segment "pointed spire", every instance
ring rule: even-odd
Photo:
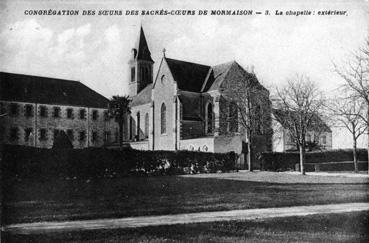
[[[141,25],[137,48],[137,54],[136,59],[139,60],[144,60],[153,62],[152,58],[151,57],[151,53],[148,46],[145,35],[143,30],[142,25]]]

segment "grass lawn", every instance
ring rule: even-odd
[[[369,202],[369,184],[353,184],[348,182],[340,184],[330,183],[315,184],[311,183],[298,184],[270,183],[266,177],[263,181],[253,181],[229,179],[225,179],[223,174],[219,174],[219,178],[202,178],[194,176],[176,176],[104,179],[88,181],[76,180],[32,181],[20,181],[3,184],[3,224],[43,221],[52,221],[99,218],[110,218],[145,215],[157,215],[209,211],[274,207],[353,202]],[[242,177],[241,173],[228,174],[235,175]],[[245,172],[243,176],[248,176]]]
[[[3,242],[88,242],[96,243],[99,242],[272,242],[362,242],[369,242],[369,212],[356,212],[352,213],[323,215],[318,215],[302,217],[277,218],[257,221],[234,221],[194,224],[152,227],[132,229],[96,230],[77,232],[55,233],[28,235],[3,235]]]

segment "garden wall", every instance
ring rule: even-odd
[[[352,150],[332,150],[320,152],[307,152],[306,154],[305,171],[315,171],[317,170],[322,171],[347,171],[354,170],[353,159],[353,155]],[[299,163],[299,152],[267,152],[262,154],[260,160],[262,170],[281,171],[291,170],[295,170],[295,166]],[[367,150],[363,149],[359,149],[357,152],[357,157],[359,161],[359,170],[367,170]]]
[[[112,150],[101,148],[73,149],[43,149],[31,147],[4,145],[3,158],[1,166],[4,178],[90,178],[128,176],[133,175],[159,175],[178,174],[201,173],[208,173],[220,171],[224,172],[234,170],[237,157],[235,153],[220,154],[188,151],[140,151],[131,149],[119,150]]]

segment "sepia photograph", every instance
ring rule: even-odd
[[[327,0],[323,1],[281,0],[197,0],[152,1],[148,0],[2,0],[0,7],[0,243],[17,242],[312,242],[369,242],[369,0]]]

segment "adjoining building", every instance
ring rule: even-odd
[[[299,150],[294,137],[287,128],[283,126],[286,116],[285,111],[278,109],[272,109],[273,125],[273,151],[278,152],[292,151]],[[308,150],[312,150],[316,149],[323,150],[327,150],[332,149],[332,131],[328,125],[317,115],[313,116],[312,123],[306,134],[305,139]]]
[[[257,151],[266,151],[271,149],[271,127],[269,91],[260,84],[255,75],[246,71],[235,61],[229,62],[214,66],[205,65],[168,58],[164,51],[157,74],[153,75],[153,62],[142,26],[136,47],[132,51],[131,58],[128,63],[130,72],[128,77],[129,87],[129,95],[132,99],[131,106],[131,113],[125,122],[125,129],[124,136],[125,142],[134,148],[145,150],[190,150],[221,153],[232,151],[244,156],[249,138],[240,123],[241,118],[231,99],[232,93],[230,89],[243,82],[252,82],[257,89],[255,96],[263,97],[265,102],[259,106],[259,111],[264,114],[269,114],[266,119],[257,121],[257,129],[255,129],[253,140]]]
[[[116,122],[109,118],[107,111],[109,100],[81,83],[76,81],[34,76],[19,74],[0,72],[0,141],[7,144],[31,146],[45,148],[51,148],[55,139],[60,131],[65,131],[74,148],[97,147],[109,144],[117,140],[118,136],[118,128]]]

